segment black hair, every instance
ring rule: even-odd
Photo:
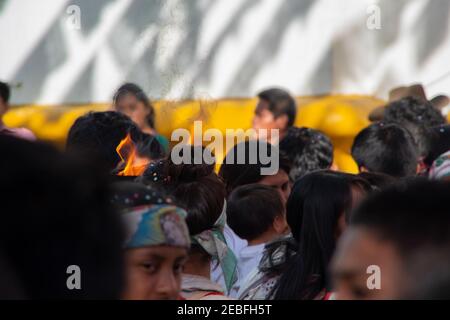
[[[355,137],[352,147],[351,153],[359,168],[365,168],[371,172],[378,172],[390,175],[398,178],[408,176],[412,176],[416,174],[419,155],[417,148],[410,133],[405,129],[397,124],[380,122],[375,123],[364,129]]]
[[[149,110],[149,114],[147,115],[146,120],[150,128],[155,129],[155,111],[153,106],[150,100],[141,87],[133,83],[126,83],[119,87],[114,95],[113,100],[115,106],[121,98],[128,94],[132,95],[139,101],[143,103],[145,107]]]
[[[450,245],[450,216],[448,208],[448,202],[450,191],[450,184],[437,181],[428,181],[424,178],[415,180],[403,181],[371,195],[364,200],[351,216],[350,223],[353,227],[363,227],[384,241],[392,243],[404,258],[408,259],[418,252],[421,247],[438,248]]]
[[[150,165],[143,175],[140,181],[147,184],[155,184],[162,188],[165,192],[173,197],[177,205],[185,209],[188,213],[186,221],[190,234],[195,235],[212,228],[222,212],[226,195],[225,190],[225,186],[222,180],[214,171],[214,164],[193,164],[193,158],[190,163],[174,164],[170,158]],[[206,148],[190,146],[191,156],[198,150],[202,151]]]
[[[382,173],[372,172],[362,172],[358,174],[359,177],[365,180],[371,185],[374,190],[379,190],[391,185],[396,182],[396,179],[391,176]]]
[[[282,89],[276,88],[272,88],[263,91],[258,94],[258,98],[268,103],[268,110],[277,118],[285,114],[288,118],[287,128],[293,126],[295,121],[297,110],[295,99],[286,91]]]
[[[399,123],[410,122],[427,127],[432,127],[441,125],[446,123],[446,120],[439,110],[433,106],[430,102],[416,97],[406,97],[388,104],[384,113],[384,121],[390,121]]]
[[[8,103],[10,98],[10,88],[8,84],[0,81],[0,97],[3,101],[4,103]]]
[[[441,155],[445,153],[450,150],[450,125],[442,125],[431,128],[430,133],[431,133],[430,138],[430,149],[428,155],[424,160],[424,163],[428,166],[426,167],[431,167],[434,161]]]
[[[279,170],[284,170],[288,176],[291,168],[288,158],[279,152],[278,147],[261,140],[250,140],[235,145],[227,154],[224,159],[219,171],[219,174],[225,182],[227,194],[229,195],[231,191],[240,186],[248,184],[258,183],[265,177],[262,173],[262,169],[271,167],[272,163],[267,163],[261,156],[262,149],[269,158],[275,153],[278,152]],[[241,155],[243,150],[245,158],[238,160],[243,160],[244,164],[236,160]]]
[[[405,97],[405,98],[392,102],[385,108],[383,120],[386,122],[392,122],[401,125],[411,133],[415,142],[418,147],[419,152],[422,157],[426,157],[429,151],[430,145],[429,135],[430,135],[429,129],[432,127],[445,124],[446,120],[439,110],[434,107],[430,102],[416,97]]]
[[[26,297],[32,299],[115,299],[120,298],[123,282],[123,262],[122,255],[123,235],[120,218],[110,203],[109,175],[101,167],[87,159],[78,159],[62,154],[52,147],[41,143],[26,141],[7,136],[0,136],[0,150],[9,150],[0,156],[0,182],[0,201],[3,215],[0,225],[0,249],[19,281]],[[81,270],[81,290],[69,290],[66,284],[69,276],[67,270],[70,265],[78,265]]]
[[[241,238],[249,241],[257,238],[266,232],[273,224],[276,217],[286,214],[283,202],[279,193],[272,188],[267,186],[256,184],[250,184],[236,188],[230,195],[227,204],[227,222],[231,229]]]
[[[146,133],[142,133],[142,137],[141,140],[136,143],[137,151],[138,155],[142,156],[147,157],[153,160],[157,160],[165,157],[165,152],[163,148],[156,138],[152,135]]]
[[[292,182],[294,182],[299,178],[308,173],[319,170],[328,169],[332,166],[333,160],[333,146],[331,141],[326,135],[319,131],[309,128],[304,128],[290,127],[286,135],[281,141],[279,146],[280,152],[284,153],[292,165],[289,176]]]
[[[143,134],[131,119],[125,115],[114,111],[107,111],[105,112],[90,112],[78,118],[72,126],[69,131],[66,143],[66,150],[70,152],[76,152],[83,153],[91,157],[96,157],[104,163],[105,167],[111,171],[116,168],[121,159],[116,150],[121,141],[129,134],[135,143],[139,143],[143,138]]]
[[[146,185],[142,183],[134,181],[120,181],[113,183],[112,188],[113,192],[111,201],[119,211],[140,206],[151,205],[174,204],[174,200],[159,188],[154,185]]]
[[[352,203],[352,182],[350,175],[327,171],[318,171],[306,175],[298,180],[295,184],[287,203],[287,220],[293,236],[298,241],[298,252],[289,262],[275,289],[275,299],[280,300],[295,299],[306,300],[313,299],[325,289],[329,289],[329,284],[328,266],[334,252],[337,240],[338,222],[342,215],[347,216],[351,209]]]

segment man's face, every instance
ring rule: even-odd
[[[269,102],[260,99],[256,107],[252,124],[253,127],[256,131],[257,138],[263,139],[269,141],[271,141],[270,130],[275,129],[279,130],[280,139],[282,136],[284,131],[286,131],[288,119],[286,115],[275,117],[273,113],[269,109]],[[263,131],[259,132],[262,129],[268,130],[267,135],[265,135]]]
[[[399,254],[392,243],[378,239],[373,232],[362,227],[349,227],[341,238],[333,260],[331,270],[337,299],[342,300],[387,300],[400,298],[402,287],[406,280],[405,270],[402,267],[402,262]],[[379,277],[380,287],[373,287],[375,277]],[[374,271],[370,266],[375,266],[380,272]]]
[[[270,175],[266,176],[261,180],[258,183],[272,187],[274,189],[279,193],[282,198],[283,202],[286,203],[291,191],[291,188],[288,174],[283,170],[280,169],[275,175]]]

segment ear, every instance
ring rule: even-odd
[[[369,171],[366,167],[362,166],[360,168],[359,166],[359,171],[360,173],[365,172],[369,172]]]
[[[287,223],[285,214],[281,214],[277,216],[276,216],[273,222],[273,228],[277,234],[284,234],[288,232],[289,231],[289,227]]]
[[[288,127],[288,123],[289,119],[287,115],[286,114],[282,114],[284,115],[281,115],[275,119],[275,123],[277,124],[277,127],[282,128],[284,129]]]
[[[418,175],[427,171],[428,169],[428,168],[424,161],[424,158],[420,158],[417,165],[416,170],[416,172]]]

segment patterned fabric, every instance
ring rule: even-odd
[[[434,162],[430,170],[429,174],[429,178],[435,180],[449,180],[450,178],[450,150],[437,158]]]
[[[258,268],[248,275],[238,293],[239,300],[269,300],[273,299],[278,281],[287,263],[297,252],[297,244],[292,235],[286,235],[266,245],[265,249]]]
[[[147,206],[134,208],[128,210],[123,213],[123,219],[125,224],[127,239],[124,245],[126,249],[152,246],[165,245],[179,247],[190,248],[190,241],[188,229],[185,220],[187,214],[183,209],[169,205],[151,205]]]
[[[173,205],[173,199],[165,195],[162,191],[157,189],[153,186],[147,186],[141,183],[130,181],[122,181],[112,184],[113,193],[110,202],[120,210],[149,205]],[[116,179],[123,179],[121,176]]]
[[[206,230],[198,234],[191,237],[193,243],[200,245],[206,252],[212,256],[213,260],[218,261],[224,274],[226,288],[228,292],[237,280],[237,259],[232,250],[227,245],[223,232],[226,221],[226,201],[225,203],[222,212],[212,229]]]
[[[229,300],[230,298],[226,297],[223,289],[219,284],[213,283],[210,279],[200,276],[187,274],[183,274],[182,279],[182,286],[181,295],[184,299],[191,300]]]

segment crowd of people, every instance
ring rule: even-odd
[[[341,172],[333,159],[332,140],[319,130],[294,127],[297,111],[295,99],[285,90],[275,88],[260,92],[254,114],[253,129],[279,129],[279,141],[257,137],[236,144],[225,156],[225,160],[244,150],[245,161],[224,161],[219,170],[211,163],[191,161],[181,164],[172,160],[169,140],[156,132],[157,117],[151,102],[139,85],[129,83],[122,85],[113,96],[110,111],[87,113],[76,120],[68,133],[65,149],[60,150],[38,139],[27,128],[6,128],[1,119],[9,108],[10,89],[3,81],[0,86],[0,205],[3,218],[0,224],[0,273],[5,281],[0,282],[0,299],[43,299],[222,300],[450,299],[450,211],[447,206],[450,196],[450,128],[441,110],[422,97],[406,96],[390,102],[384,107],[380,117],[356,136],[350,151],[359,169],[358,175]],[[270,164],[255,151],[263,149],[278,155],[278,170],[269,176],[262,173]],[[182,149],[188,159],[209,150],[203,146],[193,145]],[[71,286],[70,266],[80,269],[78,286]]]

